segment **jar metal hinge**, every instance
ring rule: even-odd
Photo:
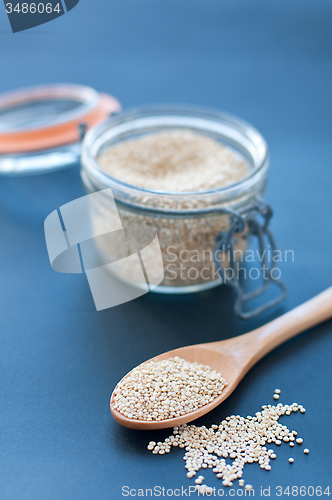
[[[78,130],[81,143],[82,142],[86,134],[88,127],[86,123],[82,122],[78,124]]]
[[[272,258],[271,262],[267,262],[267,255],[273,255],[277,248],[272,234],[268,227],[271,218],[273,214],[271,207],[261,199],[256,197],[254,202],[251,206],[241,213],[230,210],[221,211],[228,214],[230,218],[230,228],[226,231],[222,231],[217,235],[214,251],[214,259],[220,279],[225,283],[233,287],[236,297],[234,308],[236,315],[243,319],[250,319],[262,313],[278,304],[284,300],[287,294],[287,287],[280,279],[275,277],[273,272],[276,266],[275,259]],[[263,284],[259,287],[246,293],[239,276],[239,268],[241,263],[236,260],[235,256],[236,252],[235,247],[237,240],[237,236],[241,233],[247,240],[252,236],[257,237],[258,247],[258,256],[261,267],[264,271]],[[273,282],[280,290],[279,294],[276,297],[249,311],[245,312],[244,307],[247,302],[263,294]],[[220,254],[228,256],[228,269],[224,269],[220,258]]]

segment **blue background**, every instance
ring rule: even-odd
[[[332,93],[332,4],[330,0],[189,0],[97,0],[82,0],[71,12],[39,28],[12,35],[4,7],[0,11],[0,91],[41,83],[65,82],[82,83],[117,96],[125,108],[142,103],[173,101],[213,106],[238,115],[255,125],[268,140],[272,159],[266,199],[276,210],[272,225],[280,249],[294,249],[296,262],[282,264],[283,277],[289,287],[289,297],[280,309],[247,323],[236,319],[232,312],[233,296],[225,286],[199,295],[166,297],[151,294],[116,308],[96,313],[85,276],[56,274],[49,265],[42,224],[49,212],[84,194],[78,167],[52,174],[27,178],[1,178],[0,183],[0,388],[0,494],[1,500],[120,499],[123,484],[135,488],[189,486],[180,449],[165,456],[152,456],[145,448],[148,441],[166,437],[167,432],[143,433],[123,429],[112,420],[109,410],[109,396],[117,381],[133,366],[162,351],[187,344],[222,339],[248,331],[295,306],[331,285],[331,273]],[[228,400],[199,422],[209,425],[231,414],[253,415],[264,404],[273,403],[272,395],[276,386],[282,390],[281,402],[302,402],[308,413],[285,417],[285,424],[298,430],[311,454],[304,456],[301,447],[290,448],[284,442],[270,472],[263,471],[255,464],[246,466],[243,478],[257,489],[270,485],[273,497],[277,485],[332,486],[331,445],[331,367],[332,325],[330,321],[286,343],[256,365]],[[210,470],[204,475],[212,486],[221,485]],[[288,464],[287,457],[294,456],[294,465]]]

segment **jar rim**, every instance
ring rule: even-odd
[[[86,128],[91,127],[107,119],[110,113],[120,109],[120,103],[111,96],[100,93],[89,87],[72,84],[53,84],[20,89],[0,95],[0,157],[13,157],[20,154],[25,155],[40,153],[44,151],[62,147],[79,142],[81,138],[79,128],[80,124],[84,124]],[[65,109],[55,103],[59,102],[64,103],[74,104],[74,108]]]
[[[9,111],[17,106],[37,103],[43,100],[47,101],[53,99],[70,99],[78,103],[74,109],[66,110],[57,115],[50,117],[46,116],[42,124],[33,122],[33,114],[31,123],[15,123],[14,122],[13,129],[9,131],[17,133],[29,130],[39,130],[52,125],[52,126],[61,124],[83,116],[96,107],[99,102],[100,97],[97,91],[90,87],[74,84],[48,84],[16,89],[0,95],[0,107],[1,111]],[[6,127],[5,133],[8,132],[8,126]]]
[[[216,194],[221,202],[237,198],[252,190],[265,177],[269,162],[269,153],[267,143],[261,134],[251,125],[238,117],[213,108],[183,104],[166,104],[162,103],[138,106],[113,115],[106,121],[90,129],[83,140],[82,147],[82,165],[84,173],[88,178],[93,187],[101,189],[114,188],[119,192],[129,195],[140,195],[161,196],[177,199],[185,199],[194,196],[200,199]],[[172,119],[179,117],[200,120],[204,123],[209,123],[217,125],[214,129],[222,128],[237,132],[238,141],[230,137],[224,136],[225,142],[231,144],[244,152],[254,160],[253,169],[242,179],[229,185],[208,190],[190,191],[169,191],[149,189],[127,183],[110,175],[98,164],[97,159],[99,151],[109,138],[107,134],[110,130],[115,138],[122,125],[136,122],[140,120],[142,123],[152,117],[160,119],[160,126],[168,118],[167,126],[171,126]],[[251,154],[255,149],[255,160],[250,153],[249,142],[251,146]],[[173,124],[173,129],[178,126]],[[192,128],[183,126],[183,128]]]

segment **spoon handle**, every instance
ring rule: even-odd
[[[314,326],[332,318],[332,286],[308,301],[267,324],[249,333],[242,336],[249,349],[250,346],[252,356],[250,359],[250,366],[252,366],[260,359],[273,349],[298,334]]]

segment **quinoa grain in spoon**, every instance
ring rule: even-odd
[[[162,360],[151,360],[138,366],[120,381],[114,392],[113,408],[129,419],[152,421],[157,421],[179,417],[192,412],[211,402],[221,394],[227,383],[221,374],[212,369],[208,366],[197,363],[192,363],[178,357]]]

